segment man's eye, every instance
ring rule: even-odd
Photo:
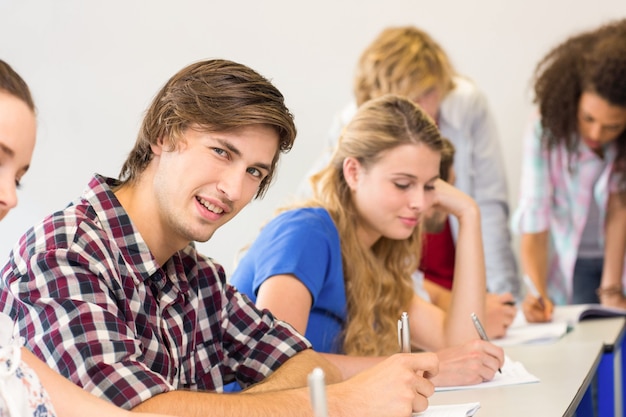
[[[248,168],[247,172],[254,176],[258,178],[261,178],[262,176],[262,174],[260,170],[256,168]]]
[[[226,151],[224,149],[218,148],[212,148],[215,153],[221,156],[226,156],[228,155]]]

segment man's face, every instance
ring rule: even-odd
[[[255,195],[262,181],[270,172],[272,161],[278,149],[278,135],[274,129],[268,126],[258,124],[244,127],[229,132],[205,132],[193,126],[186,130],[176,150],[167,149],[165,145],[153,145],[156,165],[152,191],[155,197],[158,223],[163,230],[162,236],[169,246],[183,247],[191,241],[203,242],[208,240],[218,228],[234,217]]]

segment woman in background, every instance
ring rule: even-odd
[[[83,390],[53,370],[29,351],[12,339],[13,321],[7,316],[0,313],[0,417],[83,417],[89,415],[101,415],[109,417],[132,416],[131,412],[121,409],[98,398]],[[4,218],[9,211],[17,205],[17,195],[16,191],[29,167],[35,145],[36,133],[35,107],[29,88],[22,78],[5,62],[0,59],[0,220]],[[148,417],[157,415],[141,414]]]
[[[528,321],[546,321],[551,319],[554,304],[602,303],[607,306],[626,308],[623,283],[626,244],[626,19],[571,37],[550,51],[539,63],[535,72],[534,90],[538,111],[525,138],[519,204],[512,221],[512,228],[521,235],[521,256],[523,271],[537,289],[539,297],[528,294],[523,306]]]

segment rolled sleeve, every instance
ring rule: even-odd
[[[301,351],[311,348],[311,344],[301,335],[287,323],[276,319],[268,310],[260,310],[245,296],[229,285],[225,285],[224,290],[225,307],[222,315],[225,319],[221,322],[226,358],[226,365],[235,371],[237,381],[244,387],[260,381],[269,376],[289,359]]]
[[[549,174],[549,161],[547,151],[542,148],[540,120],[535,120],[529,127],[524,137],[524,147],[520,188],[520,194],[518,206],[512,217],[511,228],[517,234],[542,232],[549,229],[551,213],[552,184]]]

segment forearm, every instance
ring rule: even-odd
[[[441,286],[426,279],[424,279],[424,288],[427,292],[431,299],[431,302],[444,311],[448,311],[450,309],[451,299],[451,291]]]
[[[336,367],[341,373],[344,380],[349,378],[364,370],[369,368],[381,362],[385,358],[381,357],[362,357],[337,354],[321,353],[321,355]]]
[[[624,259],[626,251],[626,217],[626,205],[622,202],[626,195],[621,194],[611,194],[609,197],[606,223],[605,230],[605,251],[603,272],[600,288],[621,288],[624,263]]]
[[[271,375],[263,381],[247,389],[246,392],[253,393],[257,393],[275,391],[307,386],[307,376],[314,368],[318,367],[322,368],[326,376],[325,379],[327,383],[335,383],[343,380],[341,371],[332,363],[320,354],[310,349],[299,353],[290,359]]]
[[[131,411],[136,412],[145,412],[167,414],[183,417],[209,417],[213,416],[250,417],[279,417],[283,416],[308,417],[313,415],[308,396],[307,388],[300,388],[291,390],[267,393],[251,393],[223,394],[177,390],[157,395],[142,403]]]
[[[459,232],[456,249],[453,285],[449,309],[446,315],[444,334],[446,346],[452,346],[476,338],[477,334],[470,319],[471,313],[475,313],[480,319],[484,320],[486,285],[484,255],[481,233],[480,215],[477,206],[473,205],[459,217]]]
[[[547,287],[548,253],[548,231],[536,233],[524,233],[521,237],[521,258],[523,271],[534,283],[536,287],[540,292],[542,296],[548,298]]]

